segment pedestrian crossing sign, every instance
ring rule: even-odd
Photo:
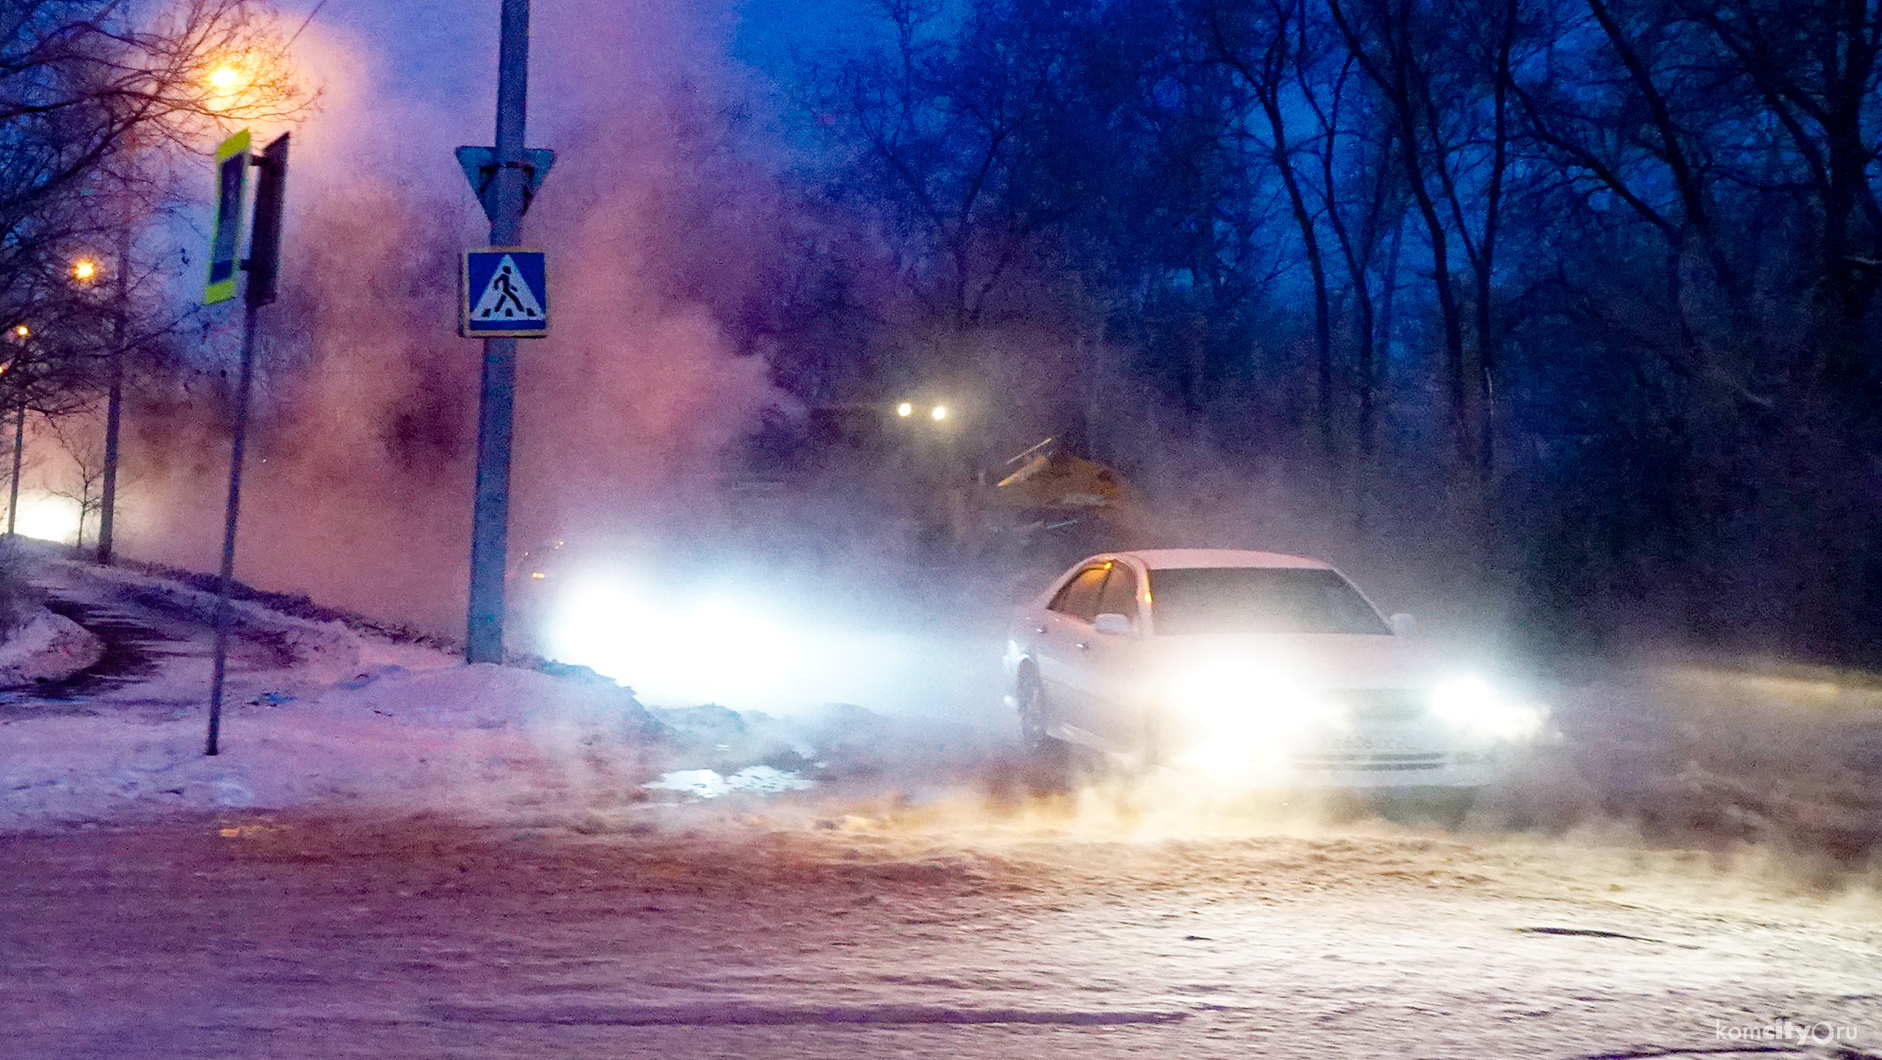
[[[468,337],[540,337],[547,334],[548,326],[545,253],[540,250],[509,247],[498,247],[464,252],[462,268],[460,333]]]

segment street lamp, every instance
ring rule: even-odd
[[[242,97],[253,87],[253,78],[239,64],[224,61],[215,66],[202,76],[202,84],[208,90],[202,104],[206,110],[216,114],[225,114],[235,108],[242,101]]]
[[[96,262],[88,258],[81,258],[74,262],[72,268],[72,275],[74,280],[82,284],[88,284],[96,278],[98,271],[98,266]]]

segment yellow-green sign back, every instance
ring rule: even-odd
[[[249,130],[242,130],[223,141],[216,153],[219,188],[217,212],[213,229],[209,267],[204,304],[214,304],[233,298],[236,292],[242,237],[242,226],[247,178],[250,161],[251,139]]]

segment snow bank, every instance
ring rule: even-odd
[[[181,812],[302,809],[441,814],[488,821],[621,826],[632,813],[664,804],[727,796],[772,797],[828,783],[876,778],[896,787],[983,767],[984,735],[969,727],[889,718],[853,706],[831,705],[786,718],[709,706],[648,712],[628,689],[580,667],[526,668],[461,664],[454,655],[342,623],[277,611],[256,600],[231,604],[241,650],[226,688],[220,755],[205,757],[208,631],[217,604],[215,594],[154,575],[46,559],[61,593],[167,631],[157,671],[56,710],[0,712],[0,830]]]
[[[362,665],[363,637],[338,619],[315,620],[286,614],[255,601],[231,599],[228,604],[231,624],[250,636],[266,638],[285,655],[287,665],[317,668],[329,676]],[[167,578],[144,574],[118,567],[106,567],[70,560],[48,562],[60,574],[109,597],[207,625],[214,622],[219,600],[218,594],[192,587]]]
[[[608,828],[628,826],[634,814],[665,804],[736,795],[771,797],[841,781],[866,789],[873,779],[902,792],[925,783],[938,792],[986,764],[988,751],[973,730],[911,726],[853,707],[836,706],[795,719],[737,713],[714,706],[649,713],[628,690],[602,678],[487,665],[463,665],[435,656],[428,665],[381,664],[330,683],[313,683],[305,670],[278,672],[268,681],[233,682],[226,703],[219,756],[204,756],[206,711],[193,708],[170,720],[115,714],[0,719],[0,831],[187,811],[320,809],[361,812],[434,813],[481,821]]]
[[[639,785],[658,773],[658,764],[643,761],[657,727],[627,691],[611,684],[488,665],[449,665],[420,671],[389,664],[318,689],[290,681],[231,696],[225,709],[221,755],[204,756],[205,716],[197,713],[159,722],[127,715],[13,718],[0,725],[0,829],[191,810],[335,807],[382,811],[437,811],[508,819],[523,814],[613,805],[643,799]]]
[[[68,618],[41,607],[36,614],[14,630],[0,646],[0,688],[27,687],[64,680],[96,664],[103,654],[104,646],[98,637]]]

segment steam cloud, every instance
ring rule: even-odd
[[[461,98],[402,98],[383,84],[395,56],[318,22],[297,43],[298,58],[324,90],[318,113],[295,130],[283,301],[264,312],[261,383],[242,516],[237,577],[269,589],[306,592],[326,603],[453,635],[463,620],[481,346],[455,336],[457,251],[485,242],[484,220],[451,157],[456,144],[488,142],[492,97],[473,76]],[[526,240],[550,252],[553,334],[519,351],[511,552],[580,526],[617,528],[694,501],[762,409],[778,400],[762,358],[746,355],[726,324],[761,282],[776,212],[763,166],[738,158],[725,129],[723,46],[688,19],[643,5],[554,5],[536,21],[533,144],[555,147],[559,163],[525,224]],[[228,436],[224,404],[210,387],[135,395],[127,429],[121,535],[130,556],[212,570],[219,546]],[[231,377],[237,334],[223,321],[198,354]]]

